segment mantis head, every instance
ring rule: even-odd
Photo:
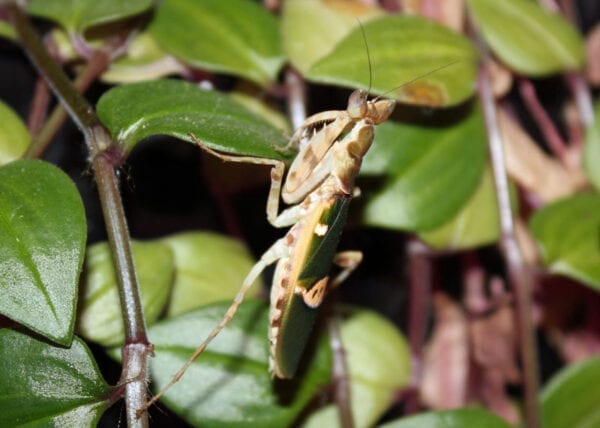
[[[355,119],[359,119],[368,118],[372,120],[375,125],[379,124],[387,119],[391,114],[395,106],[395,100],[374,99],[369,101],[367,92],[358,88],[350,95],[348,103],[347,111],[350,116]]]

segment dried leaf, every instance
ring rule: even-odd
[[[503,111],[499,111],[498,119],[505,150],[507,171],[510,177],[526,189],[536,194],[545,202],[550,202],[573,193],[585,183],[585,176],[579,171],[566,169],[556,161],[542,152],[528,134],[523,130],[519,124]]]
[[[433,302],[436,321],[431,340],[425,351],[423,361],[423,374],[420,387],[421,401],[433,409],[448,409],[461,407],[466,404],[469,369],[469,337],[467,321],[462,309],[446,295],[440,292],[433,295]]]

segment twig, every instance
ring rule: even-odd
[[[565,167],[569,167],[569,162],[567,156],[567,146],[565,142],[551,119],[538,99],[534,86],[531,81],[525,78],[520,78],[518,81],[518,88],[522,98],[529,111],[535,119],[538,128],[543,135],[548,145],[553,152],[560,160]]]
[[[525,264],[516,239],[509,194],[508,181],[506,174],[503,146],[498,126],[495,101],[493,95],[489,77],[484,66],[480,66],[478,77],[478,91],[484,115],[497,199],[501,226],[501,247],[507,264],[509,281],[515,293],[522,366],[524,378],[524,414],[525,425],[529,428],[537,428],[541,427],[538,397],[539,388],[538,371],[538,359],[535,335],[531,318],[532,310],[532,277]],[[477,34],[475,38],[483,62],[489,60],[489,53]]]
[[[339,319],[336,315],[332,315],[328,319],[327,325],[329,330],[330,340],[333,356],[333,367],[334,393],[335,399],[340,417],[340,425],[345,428],[353,428],[355,425],[352,411],[348,369],[345,350],[342,342],[340,332]]]
[[[287,102],[289,115],[293,128],[298,129],[304,122],[306,118],[306,89],[304,81],[298,72],[288,67],[285,73],[285,81],[287,89]]]
[[[45,119],[49,101],[49,89],[47,84],[43,78],[39,77],[38,78],[35,86],[34,93],[29,112],[27,124],[30,135],[35,135],[40,131]]]
[[[421,364],[429,314],[429,302],[431,301],[432,279],[432,270],[430,257],[427,249],[424,244],[416,240],[413,240],[408,243],[408,249],[410,276],[410,290],[408,314],[408,338],[411,350],[413,365],[413,384],[418,385],[421,375]],[[416,390],[412,390],[407,394],[405,408],[405,414],[411,414],[419,411],[419,398]]]
[[[136,420],[134,412],[146,402],[146,382],[147,360],[151,347],[148,342],[140,295],[133,260],[128,230],[115,171],[115,164],[120,160],[118,151],[114,150],[110,135],[101,123],[90,105],[75,89],[64,72],[51,57],[23,11],[12,3],[9,8],[19,39],[37,70],[46,80],[71,117],[83,133],[92,160],[92,164],[102,206],[117,279],[125,330],[126,342],[123,349],[123,375],[122,382],[126,383],[126,398],[128,427],[144,427],[148,425],[147,414]]]

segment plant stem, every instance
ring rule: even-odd
[[[341,338],[339,320],[338,316],[333,315],[328,318],[327,324],[329,332],[331,345],[333,356],[333,366],[334,394],[340,418],[340,426],[347,428],[353,428],[355,425],[352,411],[350,391],[348,365],[347,367],[346,353]]]
[[[530,80],[521,77],[518,81],[518,88],[522,98],[529,111],[533,116],[541,133],[543,134],[545,139],[552,151],[561,161],[565,167],[569,167],[569,162],[567,158],[567,146],[554,124],[538,99],[534,86]]]
[[[520,345],[524,379],[524,413],[525,425],[529,428],[537,428],[541,427],[538,397],[539,388],[538,371],[538,359],[536,343],[532,320],[532,277],[526,266],[516,239],[510,201],[508,181],[506,174],[503,144],[499,131],[496,112],[496,106],[492,91],[489,77],[484,66],[479,66],[478,89],[484,115],[497,199],[501,226],[501,246],[507,266],[509,280],[515,293]],[[488,60],[489,56],[486,49],[481,41],[477,40],[482,61]]]
[[[424,244],[417,240],[413,240],[408,243],[408,249],[410,276],[410,301],[408,311],[408,338],[411,350],[413,366],[413,382],[416,386],[420,382],[421,374],[421,365],[427,325],[429,313],[429,303],[431,300],[432,280],[432,273],[430,256],[427,249]],[[419,408],[419,399],[417,390],[412,390],[406,398],[405,413],[410,414],[417,412]]]
[[[123,43],[123,37],[119,36],[115,36],[110,39],[100,48],[96,50],[83,69],[73,82],[74,86],[78,92],[83,93],[108,66],[111,58],[111,52],[115,50],[119,45]],[[35,137],[32,144],[28,149],[25,156],[31,158],[37,158],[41,156],[62,124],[63,124],[67,117],[67,113],[60,103],[54,109],[46,122],[40,131]]]
[[[89,103],[77,92],[64,72],[47,52],[40,38],[31,25],[27,16],[15,5],[10,5],[9,8],[19,39],[39,73],[44,77],[71,117],[83,133],[91,158],[103,211],[117,279],[125,328],[126,343],[123,349],[123,369],[122,382],[126,383],[125,394],[129,427],[148,426],[147,414],[138,419],[135,416],[136,409],[146,403],[146,375],[147,359],[151,350],[147,337],[140,295],[133,260],[127,225],[122,204],[115,168],[115,154],[121,155],[113,147],[110,135],[101,123]]]

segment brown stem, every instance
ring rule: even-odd
[[[49,89],[47,84],[43,78],[38,77],[34,91],[34,95],[32,100],[28,118],[28,129],[31,135],[36,135],[40,130],[46,117],[46,114],[50,97],[49,96]]]
[[[120,35],[111,38],[100,49],[96,50],[81,72],[74,81],[73,85],[79,93],[83,93],[109,65],[112,57],[112,53],[120,47],[124,41],[124,37]],[[67,118],[67,113],[62,105],[60,104],[55,107],[37,136],[34,139],[25,156],[31,158],[38,158],[42,155],[53,138]]]
[[[413,368],[413,384],[418,385],[421,375],[420,371],[429,313],[429,304],[431,300],[432,282],[432,269],[430,257],[427,249],[424,244],[416,240],[411,240],[408,245],[408,249],[410,276],[410,290],[408,314],[408,338],[412,354]],[[419,399],[416,389],[407,394],[405,406],[405,413],[408,414],[416,413],[419,409]]]
[[[348,369],[346,359],[346,353],[341,339],[339,322],[339,318],[334,315],[328,318],[328,328],[330,337],[330,341],[333,355],[333,366],[334,394],[340,418],[341,426],[345,428],[353,428],[355,425],[352,411]]]
[[[289,115],[293,128],[298,129],[304,122],[306,118],[306,85],[301,75],[295,70],[290,67],[288,67],[285,74],[285,81],[287,92],[287,104]]]
[[[522,98],[529,111],[535,119],[538,128],[543,135],[548,145],[553,152],[561,161],[564,166],[568,166],[569,162],[567,158],[567,146],[560,134],[539,100],[534,86],[530,80],[521,77],[518,81],[518,88]]]
[[[531,273],[526,266],[516,239],[510,201],[508,181],[506,174],[503,146],[498,126],[495,101],[493,96],[490,79],[484,66],[480,66],[478,77],[478,91],[484,115],[497,199],[499,209],[501,228],[501,246],[507,266],[509,281],[515,293],[518,322],[519,337],[524,379],[524,413],[525,425],[529,428],[537,428],[541,427],[538,397],[539,388],[538,371],[538,359],[535,334],[531,317],[532,311],[532,278]],[[477,43],[482,61],[488,60],[489,55],[482,41],[477,37]]]
[[[112,253],[119,291],[126,338],[126,343],[123,350],[123,381],[126,385],[126,397],[128,427],[144,427],[148,425],[147,414],[137,420],[134,412],[146,403],[146,382],[147,360],[151,347],[148,342],[140,295],[133,260],[128,230],[119,191],[118,181],[115,171],[115,164],[121,159],[116,157],[110,135],[97,117],[94,110],[89,104],[75,89],[64,72],[49,54],[23,11],[12,3],[9,8],[19,40],[38,71],[42,75],[84,135],[92,163],[99,194]]]

